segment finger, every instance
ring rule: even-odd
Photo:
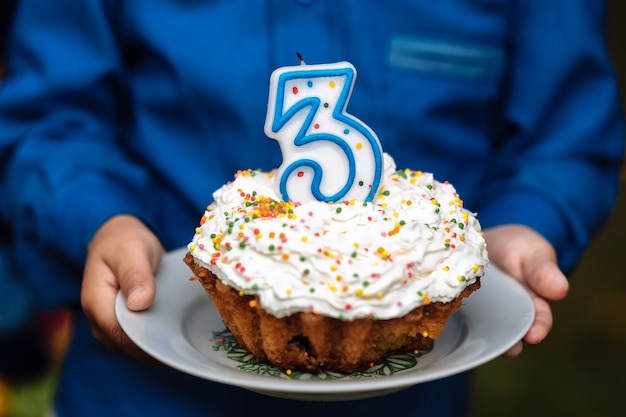
[[[509,349],[502,356],[506,358],[514,358],[521,354],[523,350],[523,342],[531,344],[537,344],[542,342],[548,335],[553,325],[553,316],[549,305],[545,300],[533,294],[533,303],[535,310],[535,317],[531,326],[524,338]]]
[[[532,257],[524,264],[524,274],[527,278],[525,281],[526,284],[533,292],[542,297],[551,300],[560,300],[566,297],[569,290],[569,282],[558,266],[554,259],[547,258]]]
[[[156,292],[156,287],[153,275],[151,271],[145,271],[136,270],[132,271],[129,271],[120,276],[120,283],[122,291],[125,296],[127,306],[130,310],[137,311],[145,310],[153,304]]]
[[[535,317],[530,329],[524,337],[524,341],[530,344],[537,344],[541,342],[546,338],[553,326],[553,315],[550,306],[546,300],[537,296],[533,296],[533,303],[535,310]]]
[[[81,303],[91,326],[93,336],[112,352],[125,354],[146,362],[154,363],[158,362],[136,346],[119,325],[115,311],[111,306],[114,305],[118,290],[116,279],[109,267],[101,259],[88,258],[85,268],[83,280],[83,289],[81,293]]]
[[[151,306],[154,300],[156,292],[156,287],[154,279],[154,272],[159,264],[154,257],[148,255],[144,256],[140,256],[120,257],[116,258],[115,263],[111,263],[109,266],[116,277],[129,309],[135,311],[145,310]],[[147,248],[143,248],[134,253],[141,254]]]
[[[114,304],[118,289],[115,278],[108,267],[103,263],[90,258],[86,264],[83,279],[83,288],[81,292],[81,302],[86,315],[90,322],[92,328],[92,332],[96,338],[106,344],[111,344],[111,339],[120,339],[120,333],[114,310],[109,307]]]
[[[523,342],[519,341],[506,352],[502,355],[503,357],[508,358],[512,358],[516,357],[522,353],[523,349]]]

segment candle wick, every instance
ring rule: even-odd
[[[306,63],[303,58],[301,54],[298,52],[296,52],[296,54],[298,58],[300,61],[300,65],[306,65]]]

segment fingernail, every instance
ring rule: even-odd
[[[145,289],[143,287],[139,286],[140,287],[133,287],[128,293],[126,302],[129,309],[133,310],[139,308],[141,307],[136,304],[140,302],[139,300],[141,296]]]

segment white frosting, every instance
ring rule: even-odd
[[[474,214],[466,210],[452,185],[434,180],[432,174],[409,170],[397,171],[393,159],[385,153],[383,181],[376,200],[372,204],[353,201],[329,204],[316,201],[303,204],[280,201],[274,190],[275,172],[239,171],[234,180],[216,191],[188,248],[198,263],[215,273],[224,283],[237,289],[243,294],[257,294],[262,307],[269,313],[280,318],[298,312],[313,311],[323,315],[348,320],[364,317],[384,319],[400,317],[417,307],[433,302],[450,302],[483,273],[488,260],[485,242]]]

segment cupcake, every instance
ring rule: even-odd
[[[486,247],[476,216],[464,208],[462,201],[451,183],[435,181],[432,174],[408,169],[398,171],[392,158],[384,153],[381,185],[373,202],[346,201],[335,203],[282,201],[275,191],[276,173],[251,170],[237,172],[233,180],[216,191],[196,230],[184,260],[212,300],[224,323],[239,343],[260,360],[268,362],[279,368],[312,372],[328,371],[350,373],[367,368],[389,352],[408,352],[429,349],[445,327],[448,317],[460,308],[464,299],[480,287],[480,279],[488,262]]]

